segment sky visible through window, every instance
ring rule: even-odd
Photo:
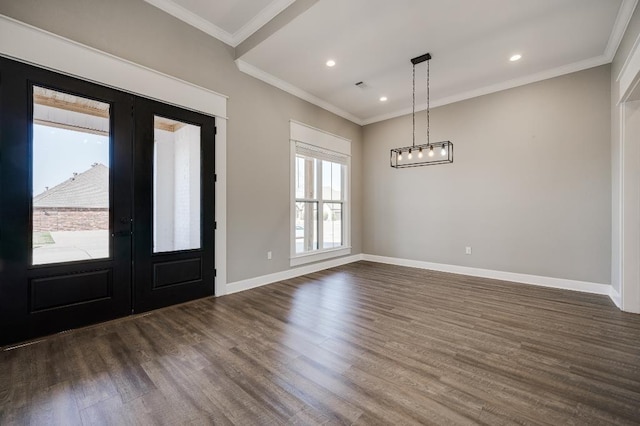
[[[72,177],[74,173],[81,173],[91,168],[93,163],[101,163],[110,168],[109,137],[48,126],[33,124],[33,197],[46,190],[46,186],[50,189]]]

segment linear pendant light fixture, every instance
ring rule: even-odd
[[[396,168],[402,168],[453,163],[453,144],[449,141],[445,141],[433,143],[430,142],[430,71],[429,62],[431,58],[431,54],[427,53],[418,57],[411,59],[413,66],[413,106],[412,111],[413,137],[412,146],[391,149],[390,154],[390,166]],[[416,131],[415,120],[416,116],[415,105],[416,86],[415,71],[416,65],[427,61],[426,72],[426,97],[427,101],[426,116],[426,144],[416,145]]]

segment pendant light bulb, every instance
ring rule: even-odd
[[[401,150],[398,154],[398,158],[397,156],[398,161],[402,161],[402,152]]]
[[[447,153],[445,146],[445,144],[443,144],[440,152],[441,156],[445,156]]]
[[[429,148],[429,152],[428,155],[429,157],[433,157],[434,156],[434,152],[432,144]]]
[[[423,155],[422,148],[419,148],[418,158],[421,158],[419,159],[423,158]]]
[[[412,159],[412,151],[413,150],[409,149],[408,154],[408,159]]]

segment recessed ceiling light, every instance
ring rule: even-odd
[[[383,102],[387,101],[387,97],[385,96],[383,96],[378,99],[382,102]]]
[[[336,64],[336,62],[335,61],[330,59],[326,62],[326,66],[331,67],[335,66]]]
[[[522,57],[522,55],[518,54],[516,54],[510,57],[510,61],[513,62],[520,60]]]

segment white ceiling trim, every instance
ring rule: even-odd
[[[235,47],[233,37],[231,34],[179,5],[170,0],[144,0],[148,3],[179,19],[188,24],[227,44]]]
[[[549,70],[454,95],[431,102],[431,107],[436,107],[521,86],[610,63],[613,59],[618,49],[634,11],[639,0],[623,0],[607,44],[605,51],[602,55]],[[366,125],[412,113],[412,108],[406,108],[393,112],[364,119],[359,118],[350,113],[299,88],[241,60],[236,60],[239,69],[244,72],[267,83],[275,86],[291,94],[323,108],[360,125]],[[426,110],[426,103],[416,107],[416,111]]]
[[[617,17],[605,50],[605,55],[611,62],[615,56],[634,11],[639,0],[624,0],[620,7]]]
[[[235,61],[240,71],[267,83],[295,96],[322,108],[346,119],[354,123],[363,126],[363,120],[346,111],[305,91],[258,68],[244,61],[238,59]]]
[[[632,56],[630,53],[625,60],[624,64],[621,68],[619,73],[616,77],[616,81],[618,82],[623,74],[624,73],[625,73],[629,65]],[[630,52],[634,52],[638,47],[640,44],[640,34],[638,34],[630,51]]]
[[[606,55],[600,56],[553,69],[473,90],[434,100],[429,104],[433,108],[485,95],[529,84],[610,63],[611,59]],[[240,71],[258,79],[342,117],[354,123],[362,126],[409,114],[412,112],[412,108],[406,108],[393,112],[364,119],[359,118],[348,112],[297,87],[268,73],[244,61],[237,59],[236,63]],[[426,103],[415,106],[417,111],[422,111],[426,109]]]
[[[610,63],[615,56],[637,4],[639,0],[624,0],[621,5],[605,51],[603,55],[553,69],[477,89],[436,100],[429,105],[436,107],[516,87],[575,72]],[[408,114],[412,112],[411,107],[394,112],[376,116],[362,120],[363,125],[367,125]],[[416,108],[417,111],[426,109],[426,103]],[[625,63],[623,70],[627,64]]]
[[[576,72],[606,64],[612,61],[605,55],[600,56],[593,58],[534,74],[510,80],[481,88],[446,97],[429,103],[432,108],[449,104],[517,87]],[[371,124],[393,118],[409,114],[412,112],[412,108],[407,108],[394,112],[377,116],[362,120],[363,125]],[[416,106],[416,111],[422,111],[426,109],[426,103]]]
[[[234,44],[231,46],[235,47],[241,43],[252,35],[275,17],[292,4],[296,0],[276,0],[278,1],[273,1],[239,29],[232,36]]]
[[[277,0],[272,2],[239,29],[239,30],[232,34],[224,30],[216,25],[170,0],[144,0],[148,3],[154,6],[217,39],[235,48],[294,2],[296,0]]]
[[[633,55],[640,47],[640,33],[636,38],[624,63],[620,70],[620,71],[616,78],[616,82],[619,82],[624,74],[625,74],[629,66],[632,59]]]
[[[617,81],[619,85],[617,104],[629,101],[634,92],[640,83],[640,81],[637,76],[640,74],[640,51],[638,48],[638,39],[636,40],[633,47],[628,54],[622,71]]]

